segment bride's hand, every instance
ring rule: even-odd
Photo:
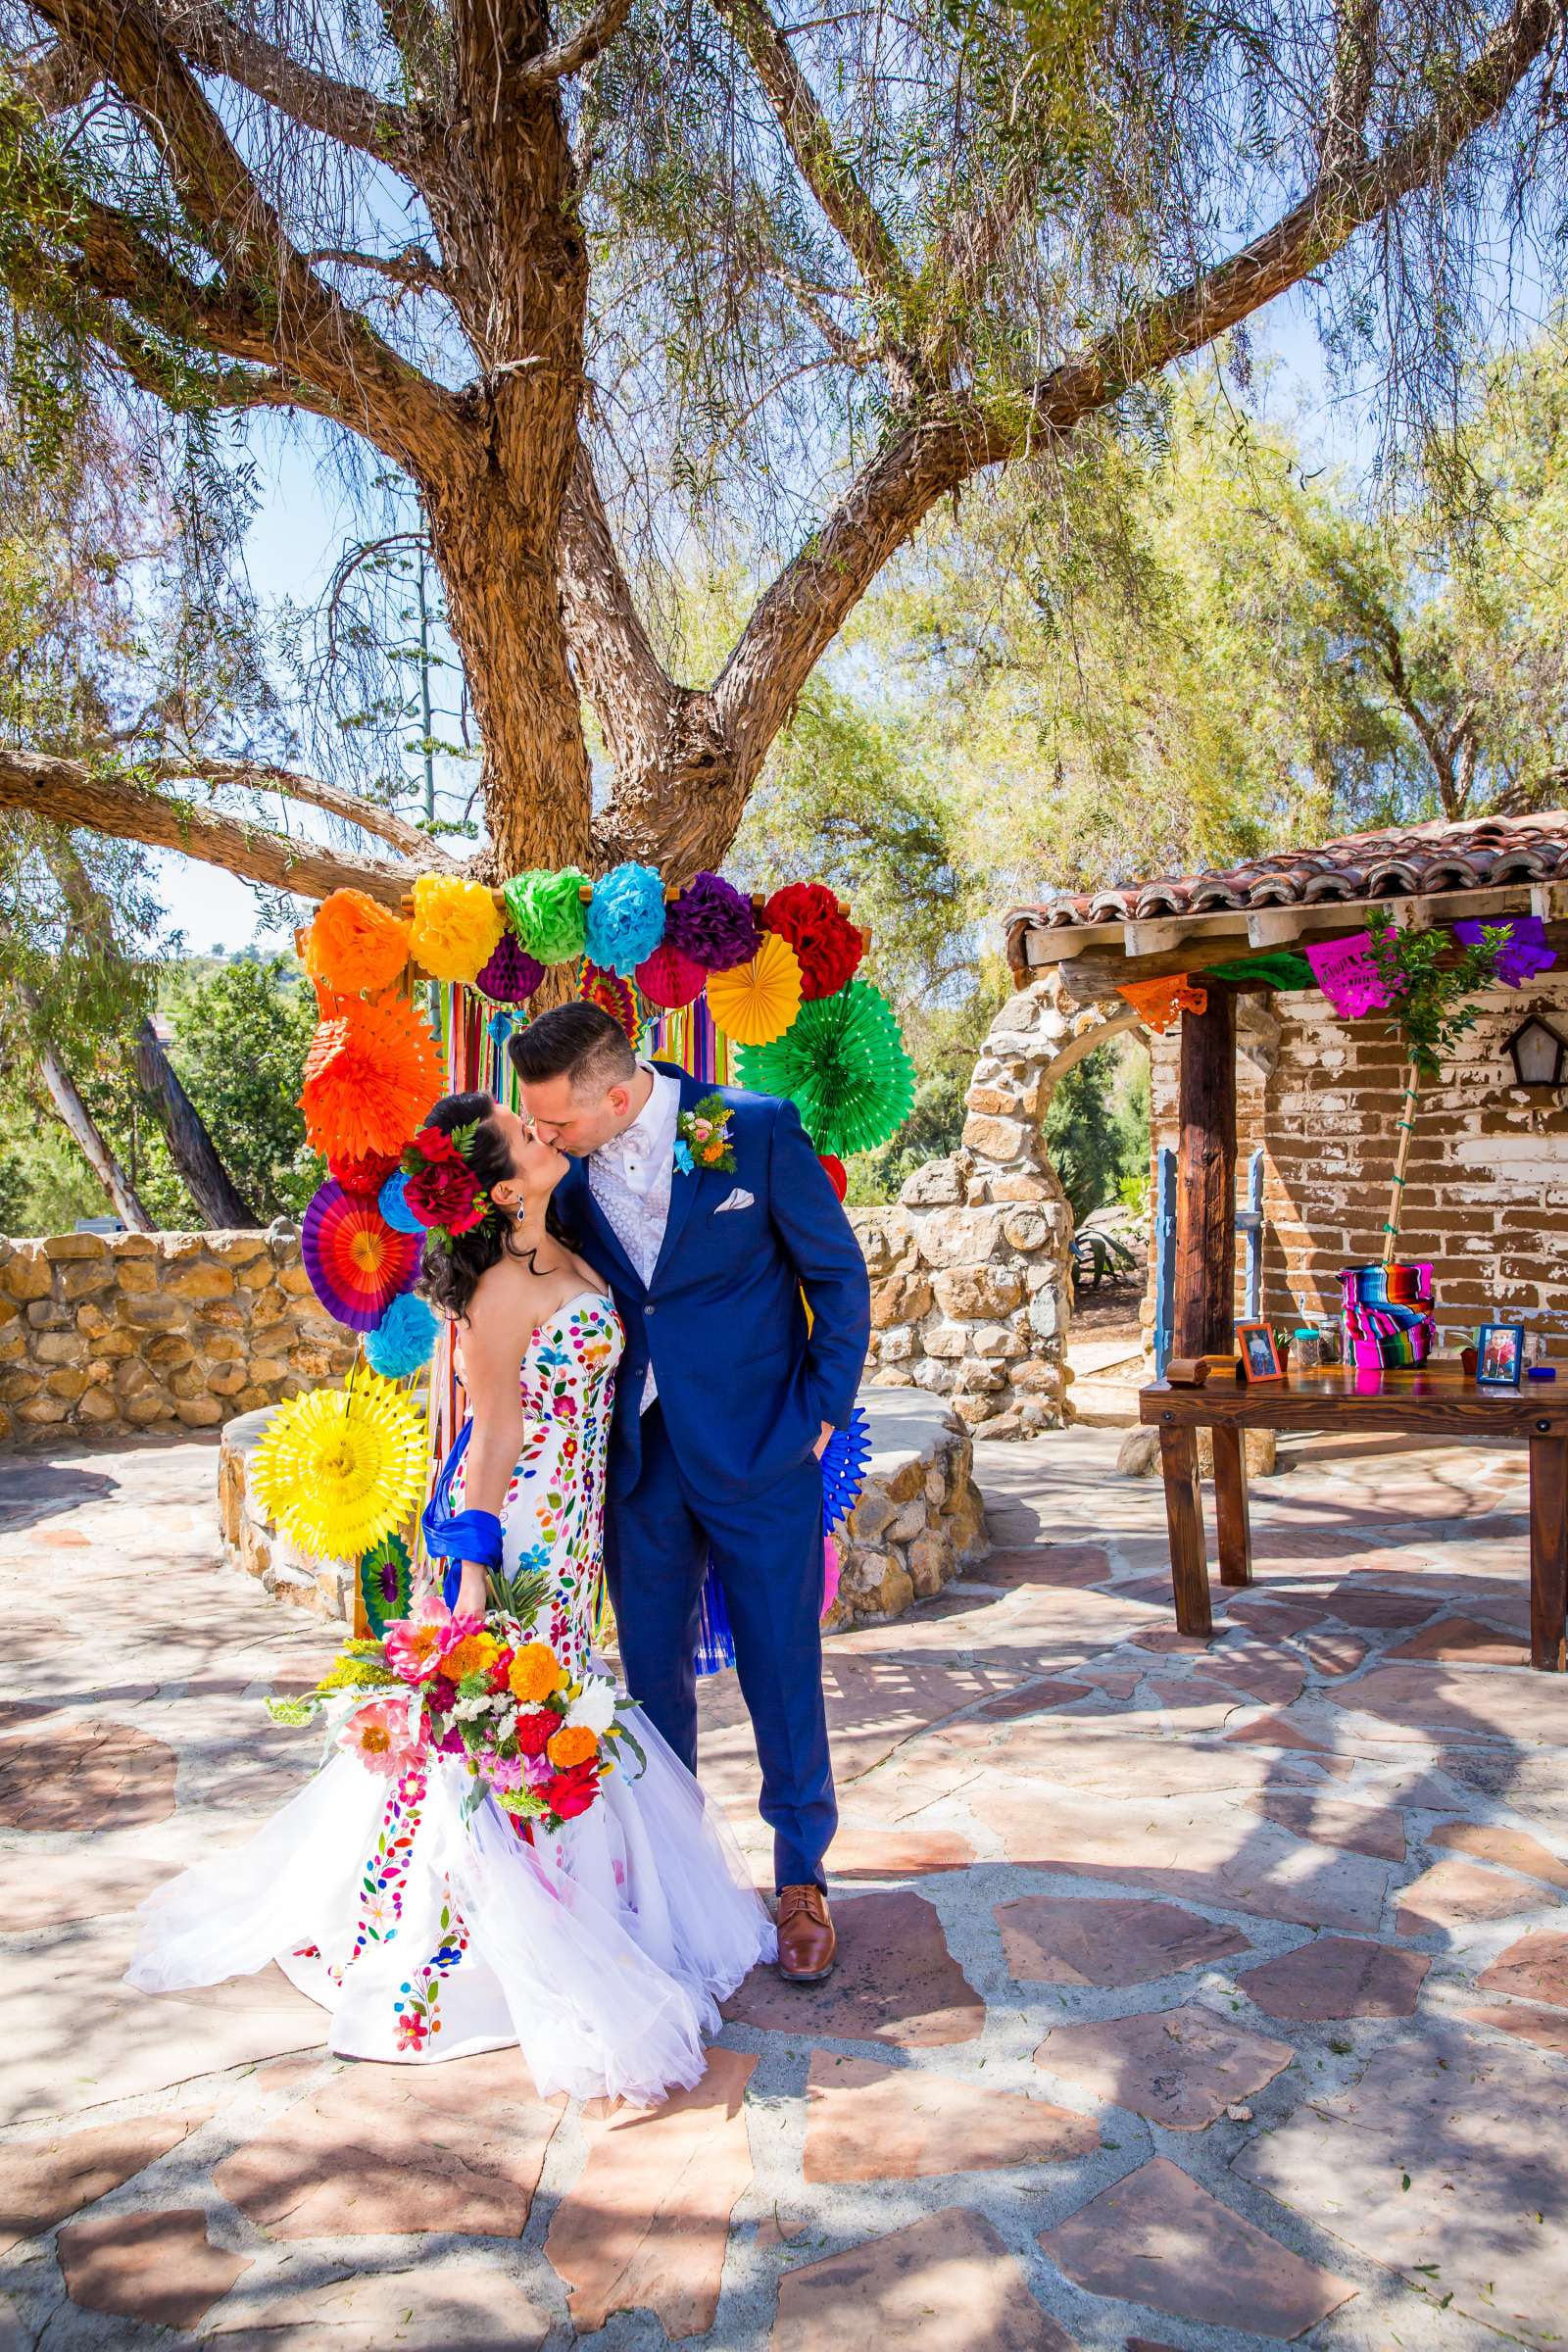
[[[463,1565],[455,1612],[459,1615],[484,1617],[487,1605],[486,1572],[482,1565],[466,1561]]]

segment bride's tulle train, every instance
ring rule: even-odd
[[[293,1982],[329,2011],[328,2046],[342,2056],[417,2063],[517,2043],[542,2094],[620,2097],[645,2105],[704,2075],[703,2036],[719,2026],[717,2003],[777,1947],[774,1931],[725,1825],[639,1709],[628,1720],[648,1758],[609,1777],[596,1803],[556,1838],[524,1842],[492,1799],[462,1819],[468,1775],[461,1760],[443,1758],[390,1781],[340,1755],[243,1846],[196,1866],[144,1902],[129,1983],[150,1993],[213,1983],[278,1961]]]

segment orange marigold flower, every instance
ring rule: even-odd
[[[552,1736],[547,1744],[548,1758],[560,1770],[565,1770],[593,1759],[598,1753],[598,1737],[585,1726],[566,1726]]]
[[[509,1683],[514,1695],[523,1704],[536,1704],[561,1687],[566,1678],[553,1650],[547,1643],[534,1642],[524,1644],[514,1655],[509,1673]]]
[[[450,1681],[457,1682],[468,1675],[488,1671],[498,1657],[498,1645],[494,1638],[485,1633],[474,1633],[462,1638],[443,1657],[441,1671]]]

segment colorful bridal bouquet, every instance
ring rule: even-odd
[[[356,1756],[367,1769],[393,1779],[441,1755],[463,1758],[472,1779],[464,1802],[465,1819],[489,1795],[524,1829],[536,1824],[550,1835],[590,1809],[624,1747],[644,1763],[643,1751],[621,1718],[623,1703],[611,1677],[591,1671],[574,1678],[548,1643],[531,1633],[532,1612],[503,1606],[481,1617],[453,1615],[438,1596],[429,1595],[407,1618],[388,1622],[381,1639],[350,1640],[315,1690],[301,1697],[272,1697],[266,1702],[274,1721],[297,1726],[323,1717],[334,1745]]]

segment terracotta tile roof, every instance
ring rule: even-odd
[[[1568,877],[1568,809],[1522,816],[1494,816],[1458,823],[1439,821],[1348,836],[1315,848],[1282,851],[1222,871],[1210,870],[1111,889],[1064,895],[1050,904],[1016,907],[1004,918],[1009,956],[1028,928],[1060,929],[1212,912],[1430,895]]]

